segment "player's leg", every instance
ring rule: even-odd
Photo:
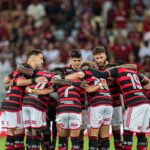
[[[137,150],[147,150],[148,142],[146,137],[146,133],[140,132],[141,133],[136,133],[137,139]]]
[[[83,114],[70,113],[69,122],[70,136],[72,144],[72,146],[71,150],[79,150],[80,149],[79,144],[79,138],[80,132],[82,121],[81,115]]]
[[[80,150],[83,150],[84,148],[84,132],[87,126],[87,119],[86,114],[86,110],[82,110],[82,123],[80,132],[79,139]]]
[[[17,129],[16,127],[14,131],[15,139],[15,150],[23,150],[24,148],[24,141],[25,131],[23,127],[23,124],[22,111],[19,111],[16,113],[17,117]]]
[[[89,118],[90,122],[89,120],[90,124],[89,139],[89,149],[92,149],[97,150],[98,146],[98,137],[99,129],[102,123],[103,119],[103,114],[104,108],[102,106],[98,106],[96,107],[90,107],[89,115],[90,117],[89,116],[90,120]]]
[[[25,132],[24,128],[17,128],[14,130],[15,140],[15,150],[23,150],[24,148],[24,138],[25,134],[24,130]]]
[[[138,141],[137,144],[137,150],[146,150],[148,145],[148,142],[146,137],[146,133],[149,132],[150,128],[150,105],[149,104],[145,104],[144,108],[145,107],[144,111],[145,110],[144,118],[142,122],[144,122],[142,124],[142,128],[140,133],[136,133]]]
[[[133,141],[133,132],[131,132],[129,127],[130,127],[131,116],[133,112],[133,108],[131,107],[132,108],[127,108],[127,110],[125,110],[124,122],[124,126],[123,141],[123,150],[131,150],[132,149]]]
[[[41,141],[42,149],[45,150],[49,150],[51,145],[50,136],[50,127],[47,123],[47,126],[42,127],[41,132],[42,137]]]
[[[42,139],[41,134],[41,129],[46,126],[46,112],[35,109],[36,108],[29,107],[30,111],[31,123],[31,129],[32,127],[31,134],[32,134],[31,141],[31,148],[29,149],[35,150],[33,149],[38,150],[40,149],[41,137]]]
[[[54,113],[51,113],[52,115],[50,119],[51,119],[52,123],[52,134],[53,132],[52,137],[52,143],[51,141],[52,145],[51,143],[51,149],[54,150],[55,150],[56,141],[57,135],[56,120],[55,122],[56,118],[56,107],[52,107],[51,111]]]
[[[48,107],[48,112],[46,114],[46,119],[47,125],[43,127],[41,131],[42,137],[41,146],[42,144],[42,149],[45,150],[49,150],[51,145],[51,138],[50,123],[50,113],[51,113],[49,108]]]
[[[39,128],[35,127],[37,128],[32,128],[31,131],[31,136],[32,134],[31,139],[31,145],[29,149],[30,150],[40,150],[41,134],[41,128]]]
[[[112,123],[111,121],[112,127],[112,131],[114,139],[114,145],[116,150],[118,150],[122,149],[122,145],[121,134],[121,125],[123,121],[122,120],[122,110],[121,106],[117,107],[114,107],[113,110]]]
[[[53,122],[52,126],[52,130],[53,134],[51,148],[53,150],[55,150],[56,142],[57,138],[57,134],[56,121],[54,119],[53,121],[52,124]]]
[[[32,138],[31,131],[31,122],[30,113],[30,109],[27,107],[22,107],[22,111],[23,123],[24,127],[26,130],[25,134],[26,136],[26,142],[25,147],[26,145],[26,150],[29,150],[31,146],[31,136]]]
[[[16,116],[14,112],[10,113],[12,112],[3,111],[5,112],[2,112],[2,120],[1,122],[2,128],[7,128],[7,135],[6,139],[5,148],[7,150],[14,150],[15,147],[14,146],[15,139],[14,134],[14,128],[15,128],[17,123]]]
[[[56,117],[56,123],[58,135],[59,142],[58,145],[58,150],[67,150],[68,148],[68,133],[69,123],[68,118],[69,120],[69,114],[67,113],[60,113],[62,114],[57,114]]]
[[[112,118],[113,111],[113,107],[111,106],[104,106],[103,122],[103,123],[100,129],[101,144],[101,149],[105,149],[108,150],[110,148],[109,135],[109,131]]]

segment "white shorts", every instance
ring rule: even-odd
[[[129,130],[135,132],[149,132],[150,128],[149,126],[150,120],[150,104],[143,104],[138,106],[126,108],[128,109],[125,111],[125,115],[124,128],[125,130]]]
[[[81,127],[82,123],[82,119],[81,114],[71,113],[60,113],[62,114],[57,114],[56,117],[56,121],[59,126],[64,129],[73,129],[71,130],[75,129],[79,129]]]
[[[2,128],[23,128],[22,112],[23,111],[11,112],[5,111],[3,112],[2,113],[2,117],[1,124]]]
[[[88,109],[88,127],[93,128],[101,128],[99,127],[103,124],[104,125],[110,125],[112,117],[113,111],[113,107],[111,106],[100,105],[102,106],[90,107]]]
[[[82,122],[81,129],[86,129],[87,125],[87,117],[86,114],[87,116],[86,112],[87,114],[86,110],[82,110]]]
[[[118,107],[113,107],[113,111],[112,122],[111,121],[112,126],[120,126],[122,124],[123,120],[122,111],[122,107],[120,106]]]
[[[23,117],[24,128],[29,128],[27,127],[36,128],[40,128],[44,126],[46,126],[46,112],[38,110],[32,107],[28,107],[24,106],[22,107]]]

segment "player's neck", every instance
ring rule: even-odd
[[[35,65],[32,61],[28,61],[27,64],[28,64],[34,69],[36,69]]]

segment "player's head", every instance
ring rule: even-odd
[[[44,63],[42,51],[41,51],[37,49],[35,49],[31,50],[28,54],[28,63],[34,68],[42,68],[43,63]]]
[[[79,69],[82,62],[82,55],[80,50],[76,49],[74,50],[72,50],[71,53],[70,57],[71,65],[73,69]]]
[[[98,46],[93,49],[94,61],[96,62],[99,67],[104,67],[106,63],[107,56],[105,48],[102,46]]]
[[[93,63],[91,62],[83,62],[80,67],[82,69],[90,68],[94,68],[95,70]]]
[[[56,68],[51,72],[53,72],[57,75],[64,76],[64,72],[62,68]]]

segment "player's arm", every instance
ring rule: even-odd
[[[114,67],[115,68],[109,69],[106,71],[98,71],[92,68],[87,69],[94,75],[92,76],[94,76],[98,78],[102,78],[107,79],[109,77],[116,77],[118,73],[118,68]]]
[[[19,77],[16,82],[17,84],[17,86],[26,86],[31,84],[40,83],[46,83],[47,81],[48,80],[44,77],[39,77],[35,78],[27,79],[20,77]]]
[[[13,72],[5,76],[3,80],[3,84],[5,84],[5,90],[7,91],[13,84],[13,74],[12,76]]]
[[[85,77],[85,73],[81,71],[79,72],[78,72],[65,76],[65,79],[70,80],[72,80],[81,79]]]
[[[144,89],[150,89],[150,81],[148,77],[141,73],[138,74],[141,84],[143,85]]]
[[[122,64],[124,65],[117,66],[115,67],[119,68],[132,69],[137,70],[137,65],[135,64]]]
[[[98,83],[97,85],[92,85],[85,88],[85,90],[87,93],[91,93],[96,91],[100,89],[103,89],[103,87],[102,83]]]
[[[46,95],[50,93],[54,92],[54,89],[51,87],[43,89],[33,89],[29,87],[26,87],[26,92],[35,94],[40,95]]]
[[[32,78],[32,76],[34,72],[35,71],[31,68],[27,68],[25,65],[21,64],[18,64],[16,68],[16,70],[20,73],[24,74],[25,75],[31,76]]]
[[[83,82],[73,82],[69,80],[60,79],[56,79],[54,78],[51,82],[51,83],[62,86],[71,86],[71,85],[84,88],[84,87],[88,86],[86,82],[82,81]]]

